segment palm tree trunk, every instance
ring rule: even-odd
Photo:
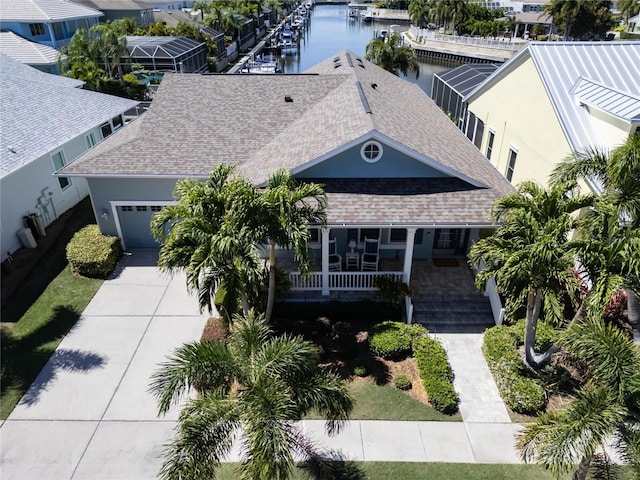
[[[542,295],[540,291],[530,290],[527,297],[527,306],[525,332],[524,336],[525,358],[527,365],[533,369],[538,369],[549,360],[551,356],[559,350],[555,344],[545,352],[539,355],[535,351],[535,347],[537,326],[542,304]]]
[[[577,470],[573,473],[572,480],[586,480],[589,467],[591,462],[590,458],[584,457],[580,463]]]
[[[640,301],[637,295],[633,291],[629,289],[625,289],[627,296],[627,313],[628,319],[631,324],[636,325],[640,322]]]
[[[269,276],[268,293],[266,310],[265,315],[266,322],[270,322],[271,317],[273,309],[275,297],[276,270],[275,245],[272,241],[270,244],[269,263]]]

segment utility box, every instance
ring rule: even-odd
[[[21,241],[22,245],[27,248],[37,248],[37,243],[30,229],[28,228],[24,228],[17,231],[17,235]]]

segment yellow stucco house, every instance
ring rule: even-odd
[[[614,42],[531,42],[488,78],[465,98],[467,109],[461,121],[461,128],[505,177],[514,184],[527,180],[534,180],[545,185],[554,166],[574,152],[581,151],[590,146],[611,149],[625,142],[628,137],[638,132],[640,123],[640,41]],[[591,188],[599,192],[598,185],[592,182]]]

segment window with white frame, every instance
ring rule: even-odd
[[[62,150],[61,150],[51,155],[51,158],[54,166],[54,170],[57,171],[61,169],[65,164],[65,160],[64,155]],[[60,186],[63,191],[70,186],[72,181],[67,177],[57,177]]]
[[[361,151],[361,155],[364,160],[369,163],[373,163],[377,161],[381,158],[383,151],[382,145],[378,142],[374,141],[369,141],[362,146]]]
[[[407,235],[407,230],[403,228],[396,229],[392,228],[389,231],[389,244],[397,244],[401,243],[402,244],[406,243]]]
[[[95,144],[95,137],[93,133],[90,133],[85,136],[85,142],[87,149],[91,149]]]
[[[491,158],[495,136],[495,131],[494,131],[490,129],[489,132],[487,145],[486,152],[486,158],[490,160]]]
[[[509,151],[509,156],[507,168],[505,175],[507,180],[510,181],[512,180],[515,168],[517,156],[517,150],[513,147],[511,147]]]
[[[100,127],[103,139],[108,137],[108,136],[112,134],[113,131],[110,123],[108,122],[102,124],[101,127]]]
[[[113,128],[114,131],[116,131],[124,125],[123,119],[121,115],[114,117],[111,121]]]

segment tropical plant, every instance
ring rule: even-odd
[[[193,292],[197,292],[200,308],[212,311],[212,300],[221,286],[225,288],[225,318],[230,322],[239,302],[246,313],[250,309],[249,301],[256,284],[262,280],[263,267],[255,247],[255,233],[251,227],[251,221],[255,218],[258,193],[254,186],[242,178],[233,175],[233,166],[219,165],[204,183],[195,179],[181,179],[176,184],[174,194],[177,204],[165,207],[153,217],[151,224],[153,235],[162,245],[159,253],[158,266],[165,271],[182,270],[186,272],[188,289]]]
[[[478,241],[472,248],[469,256],[471,264],[480,270],[475,278],[479,289],[491,278],[495,277],[498,291],[507,297],[505,308],[509,316],[513,316],[526,303],[525,351],[527,364],[533,368],[540,367],[556,349],[552,349],[540,355],[535,352],[535,339],[537,323],[543,310],[545,319],[557,325],[564,322],[564,295],[568,294],[575,303],[578,299],[579,285],[574,274],[574,258],[568,236],[577,224],[572,214],[593,203],[591,195],[578,195],[576,183],[561,183],[547,190],[530,180],[517,186],[517,192],[500,199],[494,204],[491,214],[496,222],[503,222],[494,235]]]
[[[562,346],[586,364],[585,383],[568,407],[558,412],[549,412],[542,415],[533,422],[526,425],[519,439],[519,446],[524,460],[538,462],[558,476],[573,471],[573,480],[586,480],[591,463],[599,451],[604,451],[607,442],[612,441],[617,451],[633,465],[638,466],[640,459],[640,378],[640,350],[620,329],[602,322],[600,309],[592,309],[586,314],[585,318],[571,325],[561,337]]]
[[[397,75],[399,70],[406,76],[410,70],[415,72],[417,77],[419,73],[419,66],[415,50],[407,45],[402,45],[402,38],[398,33],[394,33],[386,38],[380,37],[376,37],[367,44],[365,54],[365,58],[373,62],[382,68]]]
[[[265,317],[270,320],[275,299],[276,281],[276,246],[294,250],[294,260],[298,263],[301,273],[305,274],[309,271],[310,265],[308,244],[310,239],[309,223],[322,227],[326,226],[326,195],[321,185],[314,183],[306,183],[298,184],[292,174],[285,170],[278,170],[272,174],[260,196],[259,213],[253,218],[255,231],[261,238],[269,243],[269,287]]]
[[[239,439],[243,457],[239,468],[241,479],[287,479],[294,468],[296,455],[307,458],[317,455],[316,449],[295,423],[313,409],[325,417],[327,434],[334,434],[342,427],[353,407],[352,400],[344,383],[335,375],[318,367],[318,351],[312,344],[299,337],[284,336],[274,337],[264,317],[252,313],[236,319],[236,327],[225,342],[205,341],[183,345],[153,374],[150,389],[158,399],[160,415],[166,414],[170,407],[184,399],[194,387],[199,393],[198,398],[188,400],[179,417],[177,437],[167,446],[160,477],[167,480],[215,478],[215,471],[222,459],[230,453],[234,440]]]
[[[625,20],[625,24],[628,25],[630,18],[636,15],[640,12],[640,2],[637,0],[616,0],[615,4],[618,10]]]
[[[543,7],[543,11],[548,14],[553,18],[553,22],[559,27],[564,26],[564,35],[565,40],[569,38],[571,31],[572,25],[582,6],[585,1],[583,0],[551,0]]]
[[[429,19],[429,4],[428,0],[412,0],[408,8],[408,12],[411,19],[412,23],[420,28],[425,28],[428,23]]]

